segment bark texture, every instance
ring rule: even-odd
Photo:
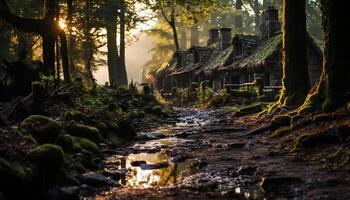
[[[285,106],[293,106],[302,104],[307,96],[310,86],[308,72],[308,65],[306,43],[307,36],[306,27],[305,0],[283,0],[283,27],[282,32],[283,32],[282,55],[283,74],[282,83],[282,89],[279,101],[279,104]]]

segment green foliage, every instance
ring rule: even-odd
[[[83,124],[79,124],[73,121],[72,121],[65,127],[65,131],[70,135],[74,136],[81,137],[88,139],[92,141],[98,142],[100,140],[101,136],[99,131],[97,128],[89,126]]]
[[[24,120],[20,125],[20,128],[24,130],[26,132],[32,135],[40,144],[49,143],[55,143],[62,129],[62,128],[56,121],[44,116],[36,115],[32,115]]]
[[[63,166],[64,162],[64,154],[62,148],[59,146],[51,144],[46,144],[39,146],[34,149],[30,151],[28,155],[31,161],[41,170],[45,173],[46,173],[50,174],[55,173],[60,170]]]
[[[79,140],[79,144],[81,148],[89,151],[94,153],[98,153],[100,151],[98,145],[94,142],[90,140],[83,138]]]

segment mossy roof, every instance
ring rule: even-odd
[[[269,57],[274,55],[277,53],[279,53],[282,46],[282,34],[279,34],[266,40],[261,41],[258,46],[256,50],[252,52],[252,54],[234,63],[234,67],[242,68],[254,66],[261,63],[265,62]]]

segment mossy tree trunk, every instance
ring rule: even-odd
[[[349,51],[350,43],[348,37],[350,35],[349,26],[350,26],[348,9],[349,1],[347,0],[321,0],[321,9],[323,14],[322,19],[322,27],[324,34],[323,66],[321,78],[315,91],[309,95],[304,104],[299,110],[300,111],[316,109],[321,107],[325,111],[329,111],[334,110],[346,104],[350,98],[350,64]]]
[[[294,106],[302,103],[307,95],[310,88],[308,72],[308,67],[306,43],[307,34],[306,27],[305,0],[283,0],[283,33],[282,56],[283,73],[282,84],[282,89],[279,101],[279,104],[283,106]]]

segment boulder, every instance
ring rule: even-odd
[[[79,144],[81,148],[94,153],[98,153],[100,151],[98,145],[92,141],[84,138],[82,138],[79,140]]]
[[[61,146],[64,151],[65,152],[69,152],[73,151],[74,143],[72,136],[68,135],[69,134],[66,134],[62,135],[58,138],[57,143],[60,147]]]
[[[63,166],[64,162],[64,154],[62,149],[60,146],[49,144],[46,144],[39,146],[29,152],[28,156],[35,166],[36,166],[42,171],[45,173],[52,174],[50,173],[55,173],[60,170]]]
[[[100,141],[101,135],[100,136],[100,132],[97,128],[81,124],[76,123],[74,122],[70,122],[65,128],[65,130],[68,134],[73,136],[85,138],[90,140],[96,142]]]
[[[56,121],[44,116],[38,115],[32,115],[24,120],[20,125],[20,128],[24,130],[24,132],[26,132],[32,135],[40,144],[51,143],[55,143],[59,136],[61,132],[62,128]]]

